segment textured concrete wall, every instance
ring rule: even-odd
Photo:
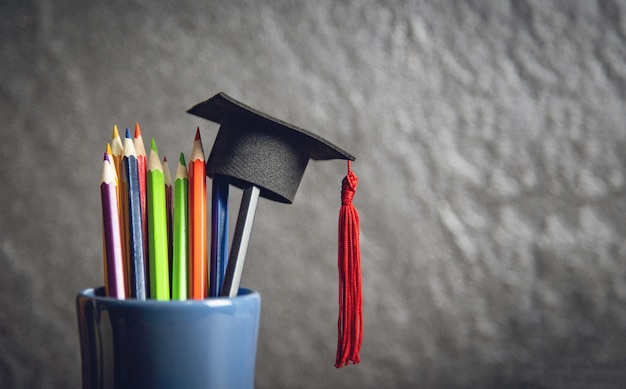
[[[73,295],[81,288],[102,284],[99,194],[100,157],[114,123],[123,128],[139,121],[145,137],[156,137],[162,154],[189,153],[195,128],[199,124],[208,151],[218,126],[184,113],[190,106],[220,91],[332,140],[357,156],[354,168],[361,181],[354,201],[361,214],[365,329],[361,364],[337,370],[333,367],[336,337],[336,221],[344,162],[310,163],[293,206],[260,201],[243,283],[262,292],[264,302],[257,363],[257,387],[447,387],[579,387],[626,384],[626,218],[626,109],[626,3],[610,1],[466,1],[240,2],[101,2],[3,1],[0,5],[0,308],[0,381],[3,387],[77,387],[81,378]]]

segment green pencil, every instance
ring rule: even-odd
[[[172,299],[177,300],[187,300],[187,285],[188,237],[188,178],[187,169],[183,153],[181,152],[174,183],[174,200],[173,223],[173,255],[172,278]]]
[[[150,294],[150,298],[161,300],[169,300],[170,296],[168,266],[168,250],[167,227],[165,192],[164,173],[159,157],[155,139],[152,140],[147,173],[147,195],[149,247],[149,252]]]

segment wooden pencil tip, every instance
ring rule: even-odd
[[[154,151],[158,153],[158,151],[155,140],[156,139],[152,138],[151,145],[151,149]]]
[[[176,169],[175,179],[187,179],[188,175],[187,168],[184,156],[184,155],[181,151],[178,165]]]
[[[114,125],[113,127],[113,131],[112,138],[114,139],[119,137],[119,133],[118,130],[117,125]]]
[[[198,127],[195,140],[194,140],[191,152],[189,159],[191,161],[201,160],[204,161],[204,154],[202,142],[200,138],[200,136],[199,127]]]
[[[138,123],[137,121],[135,127],[134,137],[137,138],[141,137],[141,133],[139,124]]]

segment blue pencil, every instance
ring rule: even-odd
[[[214,175],[212,182],[212,219],[210,267],[209,297],[215,297],[219,296],[223,283],[228,257],[228,209],[229,181],[227,176],[218,175]]]
[[[144,300],[146,299],[146,281],[144,261],[144,244],[140,189],[137,157],[132,138],[131,138],[129,129],[126,129],[124,144],[124,155],[122,161],[122,176],[124,192],[124,206],[126,222],[125,225],[127,241],[126,247],[127,255],[126,254],[127,262],[126,269],[128,272],[128,285],[129,297]]]

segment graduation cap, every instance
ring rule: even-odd
[[[217,174],[228,176],[232,184],[243,189],[248,187],[252,184],[260,188],[260,196],[283,203],[292,203],[306,167],[310,159],[319,160],[341,159],[354,161],[355,157],[328,141],[306,130],[272,117],[240,102],[223,93],[220,93],[192,108],[187,112],[221,124],[220,129],[207,163],[207,174],[211,176]]]
[[[355,157],[327,140],[306,130],[268,115],[244,104],[223,93],[218,93],[209,99],[194,106],[188,112],[220,124],[220,128],[206,165],[206,174],[213,178],[214,186],[213,193],[228,193],[214,185],[225,182],[221,178],[226,177],[229,183],[244,190],[220,296],[235,296],[237,293],[255,211],[259,196],[282,203],[292,203],[309,160],[325,160],[342,159],[354,162]],[[346,357],[351,363],[358,363],[359,336],[356,358]],[[360,306],[360,265],[358,271],[359,294],[358,298]],[[212,242],[216,239],[223,242],[223,238],[212,235]],[[228,230],[222,227],[218,229],[224,233]],[[217,201],[225,203],[223,198]],[[361,330],[359,323],[357,331]]]

